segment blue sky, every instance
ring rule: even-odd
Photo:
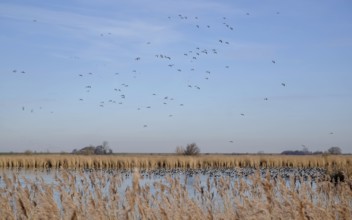
[[[108,141],[114,152],[174,152],[176,147],[196,142],[203,152],[216,152],[220,153],[245,152],[255,153],[259,151],[276,153],[291,149],[301,149],[303,144],[313,151],[324,150],[338,145],[344,152],[352,153],[352,61],[352,3],[348,1],[169,1],[162,0],[146,1],[82,1],[23,1],[5,0],[0,2],[0,151],[22,151],[30,149],[40,151],[60,152]]]

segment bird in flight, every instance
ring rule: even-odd
[[[274,60],[272,60],[272,63],[275,64],[277,62]]]
[[[281,83],[281,85],[285,87],[287,85],[285,83]]]
[[[263,99],[266,101],[269,99],[266,97]]]
[[[245,116],[245,114],[243,113],[240,114],[241,116]]]

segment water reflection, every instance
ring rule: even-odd
[[[124,169],[116,170],[93,170],[89,169],[83,170],[69,170],[47,169],[25,170],[27,169],[6,169],[0,170],[0,188],[5,187],[4,177],[14,180],[18,177],[18,183],[25,187],[28,183],[45,184],[55,186],[59,184],[68,183],[73,184],[77,191],[85,184],[83,183],[88,183],[89,189],[92,190],[96,187],[101,187],[103,193],[109,194],[108,190],[110,186],[112,178],[119,179],[117,188],[120,195],[124,195],[127,188],[132,186],[132,180],[133,172],[138,172],[139,176],[139,182],[140,187],[150,187],[151,193],[154,193],[154,183],[169,185],[168,178],[176,179],[185,186],[191,197],[194,196],[194,186],[199,186],[199,190],[203,192],[205,188],[216,196],[217,192],[212,190],[217,183],[221,178],[229,182],[231,187],[236,187],[236,183],[240,181],[244,181],[248,184],[252,184],[252,177],[256,175],[263,179],[269,179],[273,181],[279,178],[284,179],[288,188],[294,184],[296,188],[300,187],[302,181],[308,181],[314,189],[316,185],[316,181],[321,180],[325,177],[326,173],[325,169],[317,168],[302,169],[298,168],[259,169],[245,168],[239,168],[237,169],[178,169],[138,170],[128,170]],[[106,179],[106,183],[101,181]]]

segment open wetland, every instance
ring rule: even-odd
[[[9,168],[2,168],[0,172],[0,213],[1,219],[272,219],[275,215],[275,219],[352,219],[352,194],[350,178],[347,174],[350,169],[347,165],[343,171],[337,171],[337,163],[330,167],[252,167],[182,168],[142,168],[138,167],[114,169],[84,168]],[[303,157],[296,157],[296,161],[306,159]]]

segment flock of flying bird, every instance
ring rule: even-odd
[[[199,61],[205,56],[216,56],[221,52],[221,48],[228,46],[232,43],[227,40],[221,39],[214,39],[214,43],[218,44],[220,49],[214,48],[202,48],[198,46],[186,51],[175,58],[165,53],[159,53],[150,55],[149,60],[152,56],[160,63],[164,64],[172,71],[179,73],[187,71],[188,72],[199,72],[194,66],[187,70],[181,67],[187,60],[191,64]],[[114,104],[123,105],[128,99],[128,91],[130,86],[127,82],[123,83],[119,82],[119,86],[111,88],[111,98],[99,101],[96,106],[99,108],[103,108],[110,104]],[[201,25],[200,18],[196,17],[191,18],[191,17],[180,14],[176,16],[169,16],[168,19],[171,22],[177,22],[177,20],[183,20],[188,25],[194,25],[194,31],[202,29],[209,30],[213,29],[213,25],[205,24]],[[78,102],[84,102],[89,101],[89,93],[93,92],[95,87],[94,83],[86,84],[82,89],[85,93],[81,94],[87,98],[81,97],[77,97]],[[159,100],[163,105],[167,105],[172,102],[176,102],[174,98],[166,94],[161,95],[154,92],[149,93],[151,96],[159,98]],[[235,30],[234,26],[228,23],[226,17],[221,17],[222,23],[219,27],[223,27],[231,33]],[[193,83],[185,82],[185,88],[193,89],[196,91],[201,91],[201,81],[198,83]],[[88,73],[80,73],[75,76],[79,79],[86,79],[100,74],[86,71]],[[138,67],[138,63],[142,62],[144,58],[142,55],[131,58],[131,62],[134,67]],[[212,71],[208,70],[203,71],[203,79],[208,81],[211,80]],[[143,106],[136,106],[136,110],[140,111],[152,108],[152,105],[147,105]],[[100,33],[100,37],[113,37],[113,33]],[[11,72],[16,73],[26,74],[25,70],[19,70],[15,69]],[[133,78],[137,77],[137,69],[131,69]],[[178,102],[173,106],[183,107],[185,106],[183,102]],[[120,73],[116,72],[110,74],[115,77],[119,77]],[[230,64],[226,64],[221,68],[230,69]],[[167,113],[167,117],[173,117],[175,113]],[[145,45],[152,46],[152,41],[147,41]],[[142,124],[142,128],[147,128],[149,124]],[[269,97],[263,97],[263,101],[268,101]],[[276,62],[274,59],[270,61],[274,66]],[[286,83],[282,81],[281,86],[286,87]],[[239,113],[239,115],[244,117],[246,113]],[[22,106],[22,111],[26,111],[26,107]],[[30,109],[30,113],[34,113],[34,109]],[[235,142],[233,140],[229,140],[230,144]],[[180,61],[180,57],[183,57],[184,61]],[[251,14],[247,13],[245,14],[248,16]],[[33,20],[33,22],[37,22],[37,20]],[[198,42],[194,42],[195,46]],[[278,16],[279,12],[276,13]]]

